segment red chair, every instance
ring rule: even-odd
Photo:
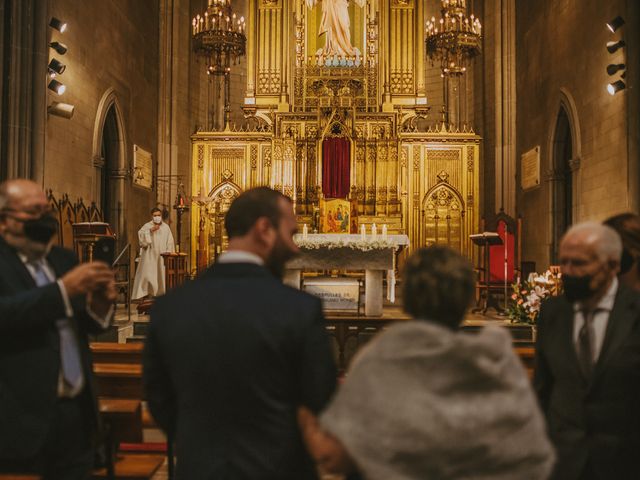
[[[502,211],[483,227],[488,231],[497,232],[502,241],[502,245],[494,245],[483,248],[489,248],[489,264],[487,269],[486,255],[479,255],[483,265],[478,269],[479,276],[476,286],[476,291],[478,306],[474,311],[481,311],[484,315],[490,306],[500,313],[504,313],[506,302],[511,291],[511,285],[519,280],[521,272],[519,268],[521,255],[521,219],[514,219]]]

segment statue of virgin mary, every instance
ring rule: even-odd
[[[319,35],[325,35],[325,43],[324,48],[318,50],[317,54],[329,57],[338,56],[352,56],[360,54],[359,50],[351,44],[350,33],[350,21],[348,9],[348,0],[322,0],[322,14],[320,26]],[[319,0],[306,0],[307,6],[312,9]],[[355,0],[358,6],[365,7],[365,0]]]

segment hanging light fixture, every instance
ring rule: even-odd
[[[442,0],[441,17],[438,22],[434,16],[426,23],[426,47],[427,53],[432,65],[439,62],[443,76],[462,75],[466,70],[466,66],[469,61],[481,52],[482,28],[480,21],[473,14],[467,17],[466,12],[466,0]]]
[[[246,53],[246,31],[245,19],[233,12],[230,0],[209,0],[207,8],[203,15],[198,15],[192,19],[192,32],[194,52],[205,60],[207,67],[207,74],[224,76],[225,86],[224,104],[225,112],[225,126],[228,126],[230,114],[229,99],[229,75],[232,66],[237,64]]]

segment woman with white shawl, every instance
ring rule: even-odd
[[[546,433],[544,420],[523,367],[513,350],[510,334],[500,327],[485,327],[478,333],[468,333],[457,330],[474,295],[474,275],[470,262],[446,246],[418,250],[408,261],[403,278],[404,308],[416,320],[397,323],[369,343],[355,359],[344,384],[319,419],[304,407],[299,410],[299,421],[308,449],[323,470],[332,473],[347,473],[357,470],[365,480],[490,480],[540,480],[548,478],[554,464],[554,453]]]

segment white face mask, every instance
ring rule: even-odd
[[[161,224],[162,222],[162,217],[160,216],[153,216],[153,223],[157,224]]]

